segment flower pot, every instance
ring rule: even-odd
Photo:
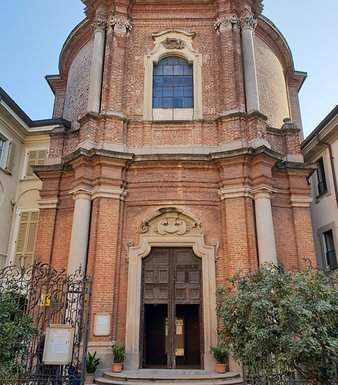
[[[123,363],[112,363],[112,372],[114,373],[118,373],[122,371]]]
[[[216,363],[215,366],[215,372],[218,373],[222,374],[226,372],[226,364],[222,363]]]
[[[86,374],[85,380],[85,384],[94,384],[94,374]]]

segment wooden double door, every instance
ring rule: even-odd
[[[143,260],[142,289],[143,299],[141,319],[141,336],[142,367],[177,368],[200,368],[202,363],[201,354],[203,350],[201,345],[203,340],[202,335],[201,300],[201,260],[195,256],[191,248],[153,248],[148,257]]]

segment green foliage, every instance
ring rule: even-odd
[[[123,363],[125,359],[125,347],[124,345],[119,343],[116,343],[112,345],[113,359],[114,363]]]
[[[220,335],[221,340],[228,345],[235,358],[252,372],[269,377],[273,373],[294,373],[312,384],[328,384],[335,372],[338,358],[338,304],[337,277],[327,275],[322,272],[309,268],[305,271],[292,273],[284,271],[274,266],[266,265],[254,273],[243,276],[237,275],[231,280],[232,288],[219,290],[218,297],[218,315],[223,326]]]
[[[95,351],[92,355],[89,351],[88,354],[86,362],[86,370],[88,374],[94,374],[100,364],[101,361],[100,358],[96,357],[97,352]]]
[[[215,347],[211,347],[211,354],[212,354],[214,358],[218,363],[225,364],[227,360],[229,355],[228,350],[225,345],[221,344]]]
[[[28,347],[32,337],[36,332],[31,320],[24,312],[24,298],[17,288],[13,287],[8,287],[4,288],[0,288],[0,378],[14,378],[23,374],[23,369],[20,364],[20,361],[24,359],[28,351]]]

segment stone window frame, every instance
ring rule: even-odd
[[[336,232],[337,224],[338,223],[332,222],[328,224],[321,227],[317,229],[317,235],[319,242],[319,256],[318,254],[319,260],[319,264],[322,269],[326,270],[328,269],[326,257],[326,249],[324,237],[324,233],[331,230],[332,232],[334,244],[336,252],[337,254],[338,249],[338,240]],[[335,256],[338,257],[337,255]]]
[[[165,31],[158,33],[154,33],[152,36],[155,42],[155,46],[149,53],[145,55],[144,62],[145,67],[144,86],[144,108],[143,119],[149,121],[187,120],[189,121],[202,119],[202,55],[191,46],[196,33],[174,30],[176,31]],[[170,56],[179,57],[185,59],[188,63],[193,65],[193,101],[194,107],[191,109],[168,109],[168,113],[163,109],[153,109],[152,100],[153,102],[153,69],[154,63],[157,64],[160,60]]]

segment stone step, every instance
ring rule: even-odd
[[[178,385],[238,385],[242,384],[242,379],[238,373],[230,373],[220,374],[199,370],[165,370],[141,369],[143,370],[131,371],[125,371],[118,373],[105,372],[102,377],[96,378],[95,383],[103,385],[148,385],[153,384],[170,385],[174,383]]]
[[[218,380],[212,380],[200,382],[197,382],[193,380],[187,380],[178,382],[174,380],[167,379],[166,381],[162,381],[156,380],[145,382],[142,380],[136,381],[135,379],[133,382],[125,381],[117,381],[113,379],[109,379],[104,377],[99,377],[95,379],[95,384],[104,385],[126,385],[130,384],[137,385],[145,385],[158,384],[169,385],[173,384],[186,385],[244,385],[241,378],[236,379]]]

